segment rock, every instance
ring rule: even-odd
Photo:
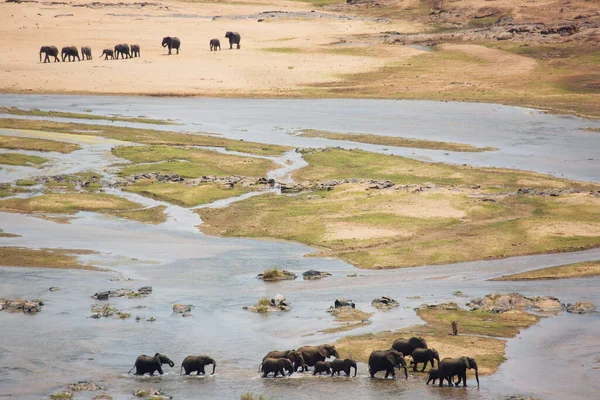
[[[355,308],[355,304],[353,301],[345,299],[346,298],[337,298],[334,303],[334,307],[335,309],[343,307],[348,307]]]
[[[509,32],[503,32],[496,36],[496,39],[500,41],[505,40],[509,40],[513,38],[514,37],[513,33]]]
[[[285,270],[279,270],[275,268],[274,269],[265,271],[265,272],[257,275],[257,278],[266,281],[292,280],[296,279],[297,275],[291,271]]]
[[[534,311],[543,312],[552,312],[561,311],[563,307],[558,299],[550,296],[529,298],[517,293],[511,293],[509,294],[489,294],[482,298],[473,300],[467,304],[473,310],[480,310],[490,312],[503,313],[512,310],[525,310],[529,309]]]
[[[103,292],[100,292],[96,293],[91,297],[97,300],[108,300],[109,296],[109,292],[107,291]]]
[[[269,300],[265,298],[261,298],[256,305],[254,305],[251,307],[243,307],[243,309],[259,313],[277,312],[282,311],[291,311],[292,305],[283,295],[279,294],[273,298]]]
[[[91,297],[97,300],[108,300],[109,297],[126,297],[130,298],[145,297],[152,293],[152,287],[148,286],[145,286],[135,291],[131,289],[122,288],[114,290],[105,291],[96,293]]]
[[[151,317],[146,320],[150,322],[156,321],[157,320],[153,317]]]
[[[421,307],[430,308],[444,310],[450,310],[454,311],[459,309],[458,304],[454,302],[450,302],[448,303],[444,303],[433,305],[427,305],[427,304]]]
[[[286,308],[291,308],[291,304],[283,295],[279,294],[278,293],[275,297],[270,300],[272,306],[276,307],[282,310]]]
[[[145,286],[138,289],[138,293],[145,295],[148,295],[152,293],[153,291],[152,287],[150,286]]]
[[[49,290],[51,292],[55,292],[60,290],[60,288],[58,287],[50,287]]]
[[[63,391],[58,393],[57,393],[50,396],[52,400],[53,399],[72,399],[73,397],[73,393],[68,391]]]
[[[151,397],[151,395],[153,399],[169,399],[173,398],[171,396],[167,396],[162,390],[158,389],[142,389],[138,390],[133,390],[133,395],[137,397]]]
[[[191,312],[193,305],[186,305],[178,303],[173,306],[173,312],[176,313],[183,314]]]
[[[302,274],[304,280],[311,280],[322,279],[322,278],[331,276],[331,274],[327,272],[323,272],[314,270],[308,270]]]
[[[574,304],[567,304],[566,309],[567,312],[569,313],[584,314],[594,312],[596,311],[595,305],[593,303],[589,302],[578,302]]]
[[[92,314],[90,318],[96,319],[112,317],[120,319],[125,319],[130,318],[131,314],[120,311],[113,307],[112,308],[109,302],[105,304],[94,304],[91,308]]]
[[[356,277],[358,276],[357,273],[352,273],[354,274],[347,274],[346,276],[350,278]]]
[[[30,302],[26,302],[23,306],[23,312],[26,313],[36,313],[40,311],[41,311],[40,304],[40,303],[32,301]]]
[[[372,301],[372,305],[381,310],[387,310],[399,306],[399,302],[398,302],[394,299],[388,296],[384,296],[375,299]]]
[[[71,384],[68,385],[69,390],[74,391],[92,391],[105,390],[105,389],[93,383],[86,381],[79,381],[79,382]]]

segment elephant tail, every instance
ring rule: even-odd
[[[180,376],[182,373],[183,369],[183,365],[182,363],[180,370]]]
[[[259,366],[259,368],[257,372],[261,372],[263,369],[263,364],[262,362]]]
[[[129,370],[128,374],[130,374],[135,367],[136,369],[136,365],[135,365]]]

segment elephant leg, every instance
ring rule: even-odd
[[[268,374],[269,373],[265,370],[264,369],[263,378],[266,378]]]
[[[465,371],[462,376],[461,379],[462,377],[463,383],[463,387],[467,387],[466,371]],[[458,386],[458,382],[457,385],[455,386]]]

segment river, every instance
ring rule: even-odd
[[[412,309],[424,303],[464,302],[494,291],[557,296],[564,302],[591,301],[600,306],[600,278],[526,282],[491,282],[486,279],[500,275],[573,262],[600,259],[600,249],[388,271],[357,270],[340,260],[303,257],[314,250],[295,243],[210,237],[193,228],[202,221],[189,209],[169,205],[167,223],[155,226],[80,211],[69,225],[18,214],[0,213],[0,228],[23,237],[0,239],[0,245],[89,249],[101,253],[83,257],[114,272],[106,272],[0,267],[0,296],[9,297],[43,298],[47,305],[37,316],[0,312],[0,395],[16,399],[40,398],[63,389],[66,384],[86,379],[106,387],[114,399],[130,399],[134,389],[156,386],[175,398],[238,399],[246,390],[280,399],[330,398],[335,399],[498,399],[510,394],[534,394],[547,399],[592,399],[600,389],[600,370],[597,363],[600,352],[600,322],[597,315],[563,315],[547,318],[507,342],[507,360],[495,375],[481,378],[481,388],[442,388],[426,386],[420,378],[385,380],[368,378],[367,367],[360,363],[358,378],[328,378],[296,374],[286,379],[261,379],[255,369],[267,351],[331,342],[345,334],[314,334],[333,325],[326,311],[336,297],[352,298],[363,311],[375,312],[371,325],[351,331],[355,334],[400,328],[421,323]],[[148,98],[140,97],[0,95],[0,105],[74,112],[91,110],[96,114],[172,118],[182,125],[152,127],[158,129],[213,132],[232,138],[297,146],[337,145],[410,156],[426,160],[521,168],[582,180],[600,181],[600,168],[591,159],[600,160],[600,135],[583,130],[600,123],[573,117],[555,116],[529,109],[483,104],[360,100],[256,100]],[[286,131],[303,128],[394,135],[498,147],[500,151],[484,153],[459,153],[429,150],[392,148],[291,136]],[[83,148],[67,156],[50,154],[52,173],[71,173],[92,168],[108,176],[113,142],[72,136]],[[122,287],[135,289],[149,284],[154,294],[140,299],[111,299],[110,303],[136,316],[157,318],[155,322],[88,318],[94,292]],[[165,353],[175,361],[176,368],[166,368],[164,377],[134,377],[127,374],[139,354]],[[273,265],[300,273],[312,268],[331,272],[333,277],[317,281],[287,281],[267,284],[254,277]],[[186,355],[205,353],[218,359],[217,374],[206,377],[180,377],[178,367]],[[294,304],[292,312],[267,316],[242,310],[258,298],[283,293]],[[401,307],[382,314],[370,305],[373,298],[388,294],[400,301]],[[173,303],[194,304],[191,318],[185,318],[171,313]],[[37,175],[39,169],[11,167],[10,180]],[[291,167],[283,162],[278,178],[303,165],[295,159]],[[155,205],[163,203],[114,191],[133,200]],[[91,398],[97,393],[83,392],[77,398]],[[50,286],[59,286],[61,291],[48,292]],[[453,296],[460,289],[468,298]]]

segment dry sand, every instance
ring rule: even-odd
[[[275,18],[257,22],[258,17],[244,18],[239,17],[274,10],[309,13],[315,7],[301,2],[272,1],[229,4],[201,2],[162,2],[142,7],[129,0],[124,1],[130,6],[74,7],[92,2],[77,0],[68,5],[56,5],[37,3],[0,3],[0,33],[4,39],[0,44],[0,92],[82,92],[136,94],[211,95],[274,95],[292,88],[300,88],[305,84],[335,81],[341,74],[367,71],[383,66],[386,58],[327,53],[325,46],[344,36],[359,33],[375,33],[389,29],[408,31],[416,29],[406,24],[387,24],[370,20],[358,20],[322,17],[297,19]],[[44,64],[39,62],[39,47],[54,44],[59,50],[64,46],[92,46],[94,60],[82,62]],[[99,59],[102,49],[114,47],[118,43],[140,44],[141,58],[114,61]],[[181,40],[181,54],[168,56],[160,41],[165,36],[178,36]],[[401,59],[421,52],[404,46],[394,46],[385,52],[387,58]],[[230,50],[224,33],[230,30],[242,33],[241,50]],[[223,51],[209,52],[210,38],[220,38]],[[293,48],[282,53],[263,50],[274,47]]]

